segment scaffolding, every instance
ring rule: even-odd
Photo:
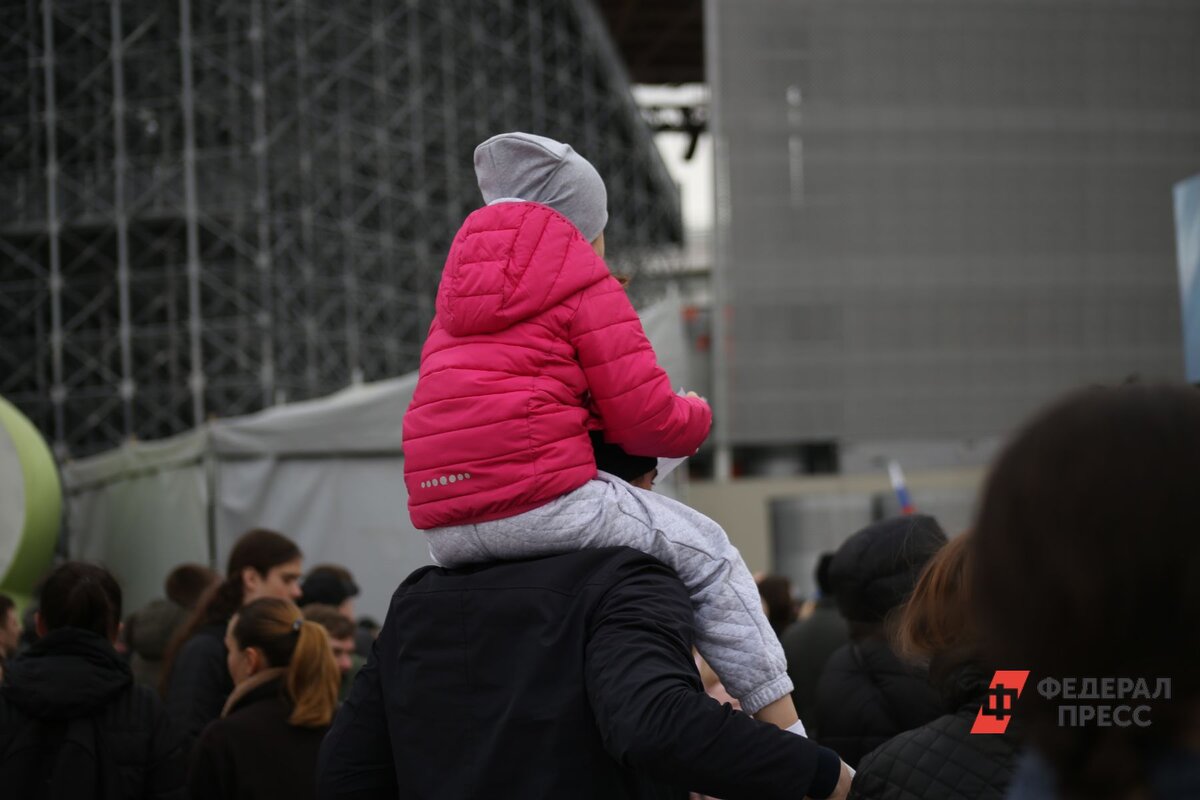
[[[606,239],[628,273],[682,237],[678,197],[637,108],[603,22],[587,0],[174,0],[2,0],[0,12],[0,393],[18,405],[52,441],[59,459],[88,454],[131,438],[155,439],[191,428],[212,416],[231,416],[412,370],[431,318],[443,253],[462,218],[479,203],[470,156],[476,143],[499,131],[525,129],[569,141],[596,165],[608,184],[611,216]]]

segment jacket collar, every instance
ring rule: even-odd
[[[275,681],[281,681],[288,670],[283,667],[269,668],[254,675],[236,686],[226,702],[221,714],[222,719],[234,711],[236,707],[244,701],[249,702],[256,698],[251,696],[259,694],[256,690],[265,687]]]
[[[108,640],[96,633],[81,629],[66,627],[51,632],[40,639],[24,653],[6,662],[3,693],[7,699],[30,716],[49,719],[66,719],[93,713],[131,685],[132,675],[129,667],[116,652]]]

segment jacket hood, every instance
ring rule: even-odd
[[[132,672],[106,639],[95,633],[75,628],[61,628],[40,639],[26,652],[5,666],[5,684],[0,689],[8,701],[31,717],[51,720],[68,719],[89,715],[106,704],[132,684]]]
[[[939,668],[936,658],[930,669],[930,679],[941,696],[948,711],[954,712],[964,705],[978,706],[983,699],[988,689],[992,673],[986,671],[979,664],[972,662],[963,663],[951,668]]]
[[[178,627],[186,622],[190,612],[167,599],[158,599],[134,614],[126,624],[128,644],[133,651],[144,658],[153,661],[163,660],[170,641]]]
[[[460,337],[500,332],[560,304],[567,298],[610,275],[602,259],[568,219],[547,206],[528,202],[502,202],[479,209],[469,215],[454,238],[439,285],[436,308],[439,321],[449,334]]]

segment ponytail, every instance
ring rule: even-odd
[[[227,623],[243,604],[244,596],[243,570],[250,568],[265,577],[271,569],[303,557],[301,551],[293,541],[280,533],[264,529],[253,529],[240,537],[229,555],[225,580],[210,587],[202,595],[189,618],[174,634],[166,650],[159,689],[160,693],[165,696],[179,651],[187,641],[202,627]]]
[[[292,725],[304,727],[323,727],[331,722],[336,706],[341,677],[340,672],[332,655],[331,646],[324,628],[315,622],[301,620],[296,645],[289,664],[286,679],[287,690],[295,708],[288,720]]]
[[[298,607],[287,601],[271,598],[263,598],[248,604],[237,613],[237,620],[233,627],[233,637],[241,648],[255,647],[262,652],[269,667],[287,667],[285,686],[293,707],[288,723],[302,727],[323,727],[330,723],[336,708],[340,677],[327,635],[320,625],[304,620]]]
[[[165,697],[177,658],[185,643],[194,636],[199,629],[210,625],[225,624],[241,606],[243,591],[241,572],[211,586],[206,590],[185,622],[178,628],[169,641],[163,660],[164,664],[159,685],[159,694]]]

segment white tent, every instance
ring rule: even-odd
[[[222,567],[237,536],[253,526],[283,531],[299,543],[308,564],[335,563],[349,567],[362,589],[358,610],[381,619],[393,590],[412,570],[430,562],[423,537],[409,522],[401,448],[401,421],[417,382],[416,375],[351,387],[326,398],[274,407],[245,417],[214,421],[203,428],[167,440],[130,443],[112,451],[62,467],[68,506],[68,552],[73,557],[105,563],[122,581],[129,611],[161,595],[163,578],[172,567],[187,560]],[[646,310],[641,318],[660,360],[677,387],[688,383],[679,299],[673,297]]]

